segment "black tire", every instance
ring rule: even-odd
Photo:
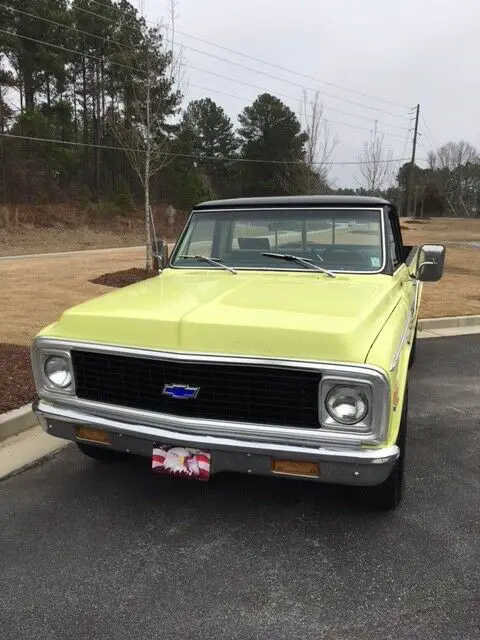
[[[418,327],[416,325],[415,330],[414,337],[409,360],[408,368],[410,369],[414,364],[416,360],[417,337],[417,329]]]
[[[404,467],[406,442],[408,407],[408,387],[405,394],[400,427],[397,443],[400,449],[400,454],[390,475],[382,484],[374,486],[356,488],[356,494],[360,501],[365,505],[376,510],[393,510],[398,507],[403,497],[404,477]]]
[[[90,458],[103,462],[115,462],[125,460],[128,456],[128,454],[113,450],[89,444],[76,442],[77,446],[80,451],[85,455]]]

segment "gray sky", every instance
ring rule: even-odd
[[[302,89],[294,83],[331,94],[322,98],[329,119],[371,129],[376,119],[395,158],[406,157],[411,154],[411,144],[405,147],[407,131],[388,125],[410,126],[407,120],[343,101],[342,98],[379,108],[397,116],[409,116],[409,109],[419,103],[436,145],[463,138],[480,148],[480,128],[477,102],[480,97],[478,77],[478,33],[480,25],[480,2],[476,0],[402,0],[300,0],[282,4],[276,0],[244,0],[237,2],[222,0],[178,0],[177,42],[226,58],[289,81],[284,82],[241,69],[185,48],[184,57],[188,65],[232,77],[232,82],[187,67],[187,100],[208,96],[224,107],[232,119],[261,92],[239,82],[253,84],[278,96],[295,111],[299,111]],[[341,140],[332,159],[336,161],[356,161],[368,132],[332,123],[331,129]],[[318,78],[314,81],[249,60],[193,40],[186,33]],[[355,185],[358,172],[355,167],[335,166],[330,174],[338,186]],[[152,22],[166,17],[167,0],[144,0],[146,16]],[[333,83],[406,106],[400,107],[329,86],[320,80]],[[422,134],[417,157],[424,158],[432,145],[427,134]],[[241,99],[226,96],[213,90],[233,94]],[[335,108],[351,114],[338,113]],[[426,128],[421,120],[421,132]]]

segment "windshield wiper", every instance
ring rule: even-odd
[[[330,277],[334,278],[336,277],[334,273],[319,266],[312,261],[314,260],[304,258],[299,256],[289,254],[273,253],[269,252],[265,252],[261,255],[268,257],[281,259],[289,261],[297,262],[306,266],[313,269],[320,271],[324,273]]]
[[[182,255],[177,257],[180,259],[194,259],[207,262],[212,265],[221,268],[230,272],[237,275],[237,271],[231,267],[228,266],[223,263],[220,258],[218,258],[196,255]]]

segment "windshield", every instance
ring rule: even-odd
[[[297,260],[282,260],[267,254],[273,252],[301,258],[330,271],[377,272],[383,268],[384,262],[383,240],[380,210],[351,209],[315,210],[302,209],[298,210],[254,210],[204,211],[194,212],[172,256],[171,266],[181,268],[217,268],[201,260],[201,256],[219,261],[235,269],[289,270],[308,270],[308,266]],[[190,256],[187,261],[181,256]]]

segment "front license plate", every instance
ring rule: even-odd
[[[210,452],[192,448],[159,444],[154,444],[152,458],[152,470],[156,473],[178,477],[202,481],[208,481],[210,474],[211,460],[211,456]]]
[[[311,477],[318,477],[320,474],[319,466],[317,463],[305,461],[287,460],[271,460],[271,471],[277,474],[298,476]]]

